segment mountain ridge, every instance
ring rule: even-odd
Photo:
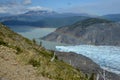
[[[101,16],[105,19],[107,19],[118,22],[120,21],[120,14],[110,14],[106,15]]]
[[[65,27],[61,27],[59,28],[54,32],[42,38],[45,40],[52,41],[60,42],[60,43],[75,44],[73,45],[78,44],[76,45],[81,44],[86,44],[90,45],[88,44],[97,45],[120,45],[119,39],[120,40],[119,36],[120,32],[119,34],[120,26],[119,28],[120,24],[119,23],[113,22],[108,20],[96,18],[89,18],[91,19],[87,19],[76,23],[72,25],[69,25]]]
[[[28,25],[35,27],[33,26],[38,27],[42,27],[46,26],[51,27],[58,27],[68,25],[77,21],[85,19],[91,16],[87,15],[89,14],[85,14],[69,13],[58,13],[54,11],[41,10],[39,11],[29,11],[23,14],[13,16],[3,17],[0,18],[0,22],[1,22],[8,26],[15,26],[13,25],[22,26],[30,26]],[[44,22],[44,25],[39,24],[39,22]],[[28,24],[25,24],[26,23]]]

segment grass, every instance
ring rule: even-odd
[[[19,54],[23,52],[21,48],[17,47],[15,47],[17,51],[16,54]]]
[[[4,42],[5,41],[0,40],[0,45],[8,46],[8,43]]]
[[[31,57],[31,60],[30,58],[28,64],[30,64],[34,66],[35,67],[37,67],[38,73],[37,71],[38,75],[43,75],[41,76],[47,77],[51,79],[60,80],[84,80],[83,74],[78,71],[68,64],[67,64],[64,62],[58,60],[57,57],[52,63],[50,60],[52,57],[50,54],[54,55],[53,54],[52,52],[43,51],[45,52],[40,51],[41,54],[39,54],[33,57]],[[45,55],[40,55],[43,54]]]
[[[59,61],[57,58],[57,56],[54,61],[51,62],[50,60],[51,60],[54,54],[54,52],[46,50],[46,49],[33,43],[32,41],[17,34],[5,27],[1,27],[4,25],[1,26],[0,24],[0,45],[3,45],[13,49],[17,51],[16,53],[17,59],[18,61],[24,65],[33,65],[31,66],[36,67],[37,74],[40,75],[47,77],[53,80],[85,80],[84,74],[83,74],[68,64],[62,61]],[[4,33],[5,35],[5,36],[3,35]]]
[[[33,58],[31,58],[28,63],[29,64],[33,65],[35,67],[40,67],[40,61]]]

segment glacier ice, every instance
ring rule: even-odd
[[[75,46],[56,46],[56,50],[63,52],[73,52],[84,55],[84,56],[88,57],[98,64],[103,68],[108,70],[112,72],[114,72],[118,74],[120,74],[120,47],[112,46],[102,46],[88,45],[77,45]]]

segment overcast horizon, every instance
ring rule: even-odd
[[[26,12],[30,10],[46,10],[55,11],[61,13],[85,13],[95,15],[99,15],[114,14],[118,14],[120,13],[119,8],[120,10],[120,0],[99,0],[101,1],[97,0],[63,0],[57,1],[59,0],[0,0],[0,13],[3,14],[7,13],[12,14],[21,14]]]

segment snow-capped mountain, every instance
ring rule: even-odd
[[[40,15],[38,16],[42,15],[40,16],[45,15],[53,15],[58,14],[54,11],[42,10],[37,10],[39,11],[33,10],[27,12],[23,15]]]

